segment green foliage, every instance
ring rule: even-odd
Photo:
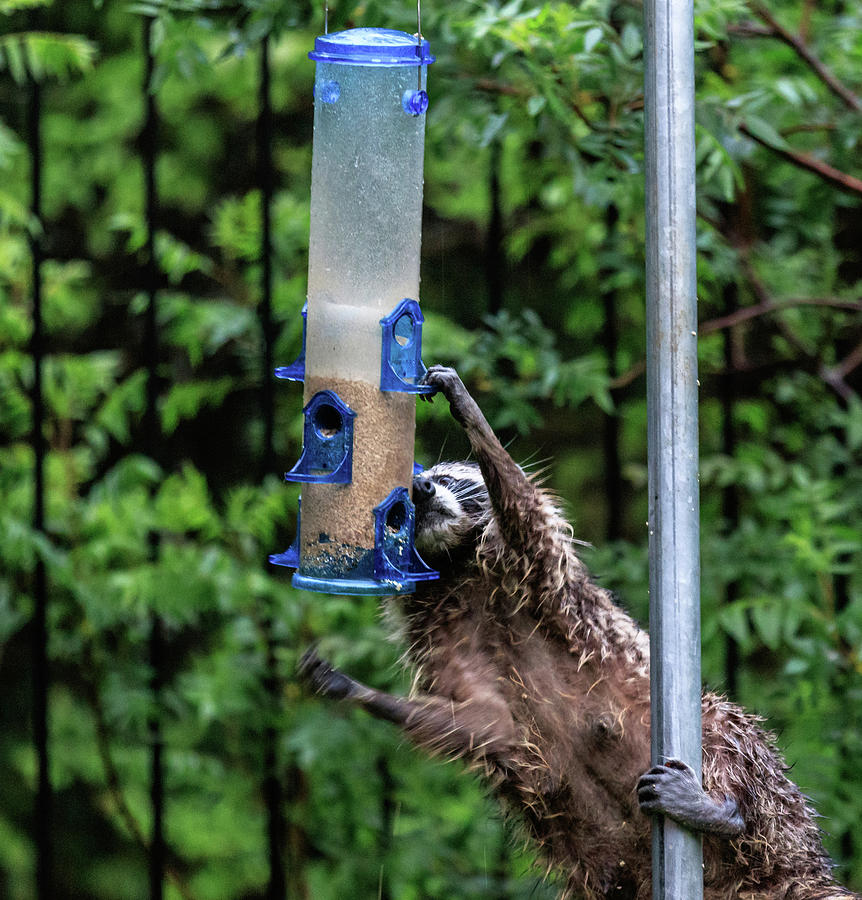
[[[14,33],[0,36],[0,70],[6,70],[19,85],[25,83],[29,77],[40,82],[48,76],[64,78],[91,68],[96,54],[95,44],[79,36],[44,33]]]
[[[262,895],[269,873],[263,786],[269,751],[284,790],[289,897],[538,898],[554,896],[480,784],[458,766],[425,759],[382,723],[306,698],[293,678],[298,655],[315,638],[338,664],[381,689],[408,690],[375,601],[299,593],[263,561],[293,540],[297,493],[277,478],[300,454],[301,390],[279,383],[275,395],[277,471],[262,475],[260,282],[261,206],[254,145],[260,39],[269,34],[274,106],[273,305],[276,364],[299,355],[309,208],[312,66],[306,55],[324,14],[278,0],[162,0],[98,6],[6,0],[0,6],[9,27],[0,41],[0,434],[0,682],[11,701],[0,710],[0,895],[33,897],[34,846],[28,826],[36,776],[27,716],[34,566],[44,561],[50,583],[52,777],[57,791],[58,866],[68,895],[114,898],[145,893],[150,723],[158,714],[165,740],[169,896],[209,898]],[[862,418],[859,199],[789,156],[806,155],[859,178],[862,5],[853,0],[840,11],[795,0],[771,12],[808,50],[808,60],[741,0],[704,0],[696,3],[704,678],[769,719],[804,790],[815,799],[842,878],[862,887],[860,736],[862,732]],[[457,0],[423,8],[423,29],[439,58],[429,75],[422,291],[425,361],[455,363],[517,459],[540,468],[570,511],[589,566],[645,624],[647,615],[642,130],[643,35],[640,9],[633,4]],[[146,226],[140,153],[143,110],[142,16],[150,17],[159,126],[157,262],[160,356],[157,409],[163,437],[154,460],[144,453],[148,376],[144,365]],[[44,241],[46,529],[37,533],[33,522],[31,240]],[[45,224],[31,219],[23,88],[32,76],[42,82]],[[417,459],[468,452],[443,403],[420,404]],[[414,8],[390,0],[331,8],[329,29],[370,23],[415,31]],[[148,643],[154,614],[165,628],[164,687],[154,697]],[[602,441],[610,422],[618,427],[618,467]],[[624,509],[613,530],[611,480],[622,488]],[[850,92],[842,98],[823,78],[822,66]],[[746,306],[731,328],[722,318]]]

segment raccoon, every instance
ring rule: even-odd
[[[441,462],[415,477],[416,547],[440,573],[440,580],[418,584],[416,593],[389,599],[397,611],[416,681],[410,698],[397,697],[362,685],[308,650],[300,664],[301,676],[321,695],[349,701],[402,728],[417,745],[437,754],[466,759],[486,777],[505,807],[518,815],[549,866],[560,874],[561,898],[640,900],[651,896],[651,816],[662,815],[703,836],[705,900],[836,900],[857,897],[834,882],[811,807],[786,774],[787,769],[761,720],[713,693],[702,694],[702,780],[686,763],[671,758],[650,769],[649,642],[646,632],[594,581],[576,553],[577,543],[554,498],[511,459],[453,369],[434,366],[425,377],[449,402],[452,415],[466,430],[476,462]]]

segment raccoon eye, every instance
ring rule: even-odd
[[[436,480],[437,483],[442,486],[447,488],[454,483],[454,479],[450,476],[442,475],[444,476],[439,476]]]

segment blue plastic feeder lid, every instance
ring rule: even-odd
[[[424,39],[420,42],[415,35],[395,30],[379,28],[357,28],[323,35],[316,37],[314,50],[308,54],[311,60],[346,65],[380,66],[425,65],[433,63],[436,59],[431,55],[428,41]]]

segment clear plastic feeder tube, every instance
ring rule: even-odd
[[[418,300],[419,283],[427,65],[432,62],[427,43],[403,32],[367,28],[319,36],[310,56],[316,63],[304,403],[308,404],[321,390],[334,391],[354,414],[352,479],[349,484],[313,483],[304,484],[299,547],[299,578],[371,578],[375,531],[374,509],[396,488],[412,485],[416,399],[412,394],[381,391],[381,322],[405,297]]]

